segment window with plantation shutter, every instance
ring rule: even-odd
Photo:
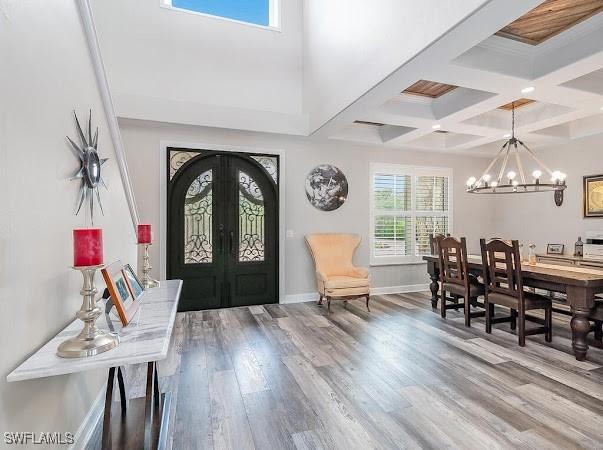
[[[371,168],[371,265],[421,262],[422,256],[430,253],[429,238],[435,234],[451,232],[451,217],[450,190],[452,174],[450,169],[406,166],[389,164],[380,164],[372,163]]]

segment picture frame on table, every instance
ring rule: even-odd
[[[101,270],[104,279],[112,301],[114,305],[122,325],[126,326],[130,321],[137,311],[139,306],[139,298],[141,293],[133,294],[129,284],[129,272],[132,271],[131,266],[125,273],[123,264],[118,260],[108,265]]]
[[[132,267],[127,263],[122,270],[124,274],[125,278],[127,284],[131,294],[134,301],[138,301],[144,290],[144,288],[138,277]]]
[[[583,176],[583,192],[584,214],[584,218],[599,218],[603,217],[603,174],[599,175]]]
[[[564,244],[547,244],[547,254],[558,255],[563,255],[564,253]]]

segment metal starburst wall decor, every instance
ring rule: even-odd
[[[94,224],[94,215],[95,197],[102,214],[104,215],[100,195],[99,189],[101,185],[107,187],[101,175],[101,168],[108,160],[108,158],[99,158],[97,146],[98,146],[98,127],[92,136],[91,114],[90,110],[87,128],[87,137],[81,126],[75,111],[73,112],[76,124],[78,134],[81,145],[76,144],[72,139],[67,136],[69,142],[80,162],[80,170],[69,180],[81,180],[81,185],[77,204],[76,215],[78,215],[82,207],[85,203],[88,205],[91,223]]]

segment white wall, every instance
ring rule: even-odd
[[[354,101],[460,22],[488,0],[466,0],[462,1],[448,0],[383,0],[376,2],[361,0],[307,0],[303,3],[304,29],[303,45],[304,65],[304,106],[310,117],[310,131],[314,130]]]
[[[320,141],[310,138],[174,125],[122,120],[120,126],[129,160],[138,162],[130,167],[137,202],[143,221],[150,221],[158,231],[160,220],[159,189],[160,140],[284,150],[285,169],[282,178],[285,195],[285,228],[294,231],[294,237],[286,239],[285,264],[285,289],[287,296],[314,292],[314,269],[303,238],[305,234],[313,232],[353,232],[362,234],[363,241],[357,253],[356,263],[369,266],[369,165],[370,161],[430,166],[445,166],[453,168],[454,234],[467,236],[472,250],[477,251],[479,238],[490,233],[492,212],[490,199],[464,193],[465,181],[472,172],[477,174],[488,162],[481,158],[426,152],[417,152],[326,140]],[[345,204],[334,212],[322,212],[310,205],[305,196],[305,177],[313,167],[322,163],[334,163],[345,173],[349,184],[349,196]],[[422,284],[428,282],[424,264],[414,265],[372,267],[371,272],[374,287],[382,287]],[[155,270],[159,267],[159,246],[152,246]]]
[[[6,375],[72,320],[81,304],[81,275],[68,267],[72,264],[72,228],[85,226],[83,215],[74,216],[74,206],[79,183],[68,181],[80,165],[66,142],[65,135],[76,137],[72,113],[75,108],[82,118],[92,107],[94,122],[100,126],[99,149],[101,156],[111,158],[103,169],[109,190],[101,192],[106,215],[94,222],[104,230],[104,250],[106,263],[119,258],[130,263],[136,263],[135,236],[98,91],[76,5],[73,0],[57,0],[52,2],[12,1],[0,0],[0,7],[0,147],[0,436],[9,431],[54,431],[75,433],[106,378],[106,371],[100,371],[28,381],[6,383]]]
[[[306,120],[302,113],[302,39],[301,0],[282,0],[281,31],[275,31],[162,7],[159,0],[93,0],[92,4],[113,97],[120,117],[291,133],[306,133]]]
[[[586,231],[603,232],[603,218],[583,218],[583,176],[603,174],[603,135],[598,135],[567,142],[559,145],[536,149],[535,153],[553,170],[557,169],[567,173],[567,188],[564,194],[564,204],[560,207],[555,206],[552,193],[543,193],[526,195],[493,197],[496,206],[494,216],[495,234],[502,237],[519,240],[524,243],[535,243],[537,252],[545,253],[547,243],[565,243],[565,254],[573,254],[574,245],[579,235],[584,239]],[[526,171],[533,171],[526,165]]]

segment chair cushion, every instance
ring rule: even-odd
[[[465,294],[465,290],[464,286],[458,284],[450,283],[443,283],[443,287],[442,290],[450,293],[462,296],[466,295]],[[469,297],[477,297],[484,294],[484,288],[483,284],[469,284]]]
[[[525,306],[526,310],[537,309],[542,309],[551,305],[551,300],[548,298],[532,292],[524,292]],[[488,294],[488,302],[514,309],[518,309],[519,300],[512,296],[500,293],[493,292]]]
[[[346,276],[330,276],[325,282],[325,288],[328,289],[353,288],[358,287],[369,287],[369,278],[357,278]]]

